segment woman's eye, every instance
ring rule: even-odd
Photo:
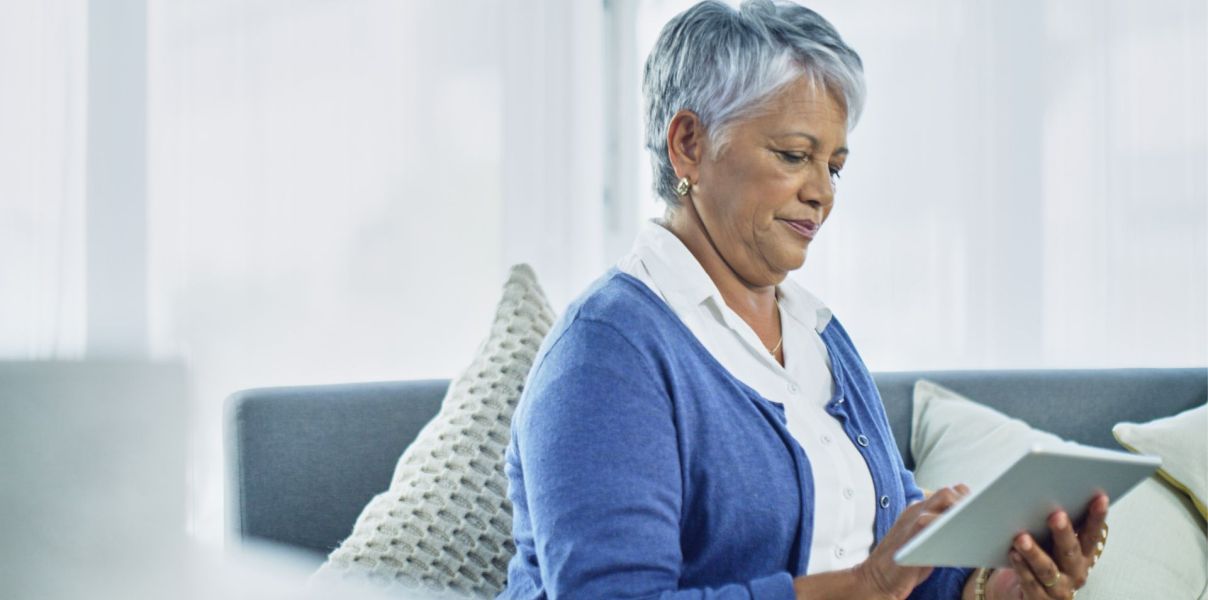
[[[793,164],[799,164],[805,162],[809,159],[809,155],[782,151],[777,153],[783,161]]]
[[[837,182],[841,177],[840,173],[840,169],[833,167],[829,169],[832,182],[833,183]]]

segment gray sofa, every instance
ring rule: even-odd
[[[398,457],[428,420],[435,415],[447,387],[447,379],[252,389],[234,393],[227,402],[228,513],[234,539],[283,544],[312,558],[316,565],[348,535],[364,504],[388,486]],[[909,467],[913,462],[908,450],[913,382],[925,377],[1007,414],[1068,439],[1102,447],[1118,448],[1109,430],[1118,421],[1144,422],[1193,408],[1208,401],[1208,369],[1168,369],[911,372],[875,374],[901,452]]]

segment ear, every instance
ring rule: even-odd
[[[689,110],[680,110],[673,117],[669,123],[667,132],[669,158],[674,168],[677,178],[687,177],[695,183],[698,179],[699,168],[705,154],[707,141],[705,131],[699,117],[693,112]]]

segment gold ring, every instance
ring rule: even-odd
[[[1059,571],[1057,575],[1053,581],[1049,583],[1041,582],[1045,588],[1053,588],[1056,584],[1060,582],[1062,576]]]

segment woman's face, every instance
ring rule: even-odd
[[[788,273],[803,266],[808,245],[829,215],[834,203],[835,180],[846,159],[846,113],[824,88],[812,86],[803,78],[778,94],[753,117],[741,119],[730,126],[727,140],[718,154],[706,147],[702,153],[690,198],[710,239],[723,260],[746,284],[759,287],[779,284]]]

